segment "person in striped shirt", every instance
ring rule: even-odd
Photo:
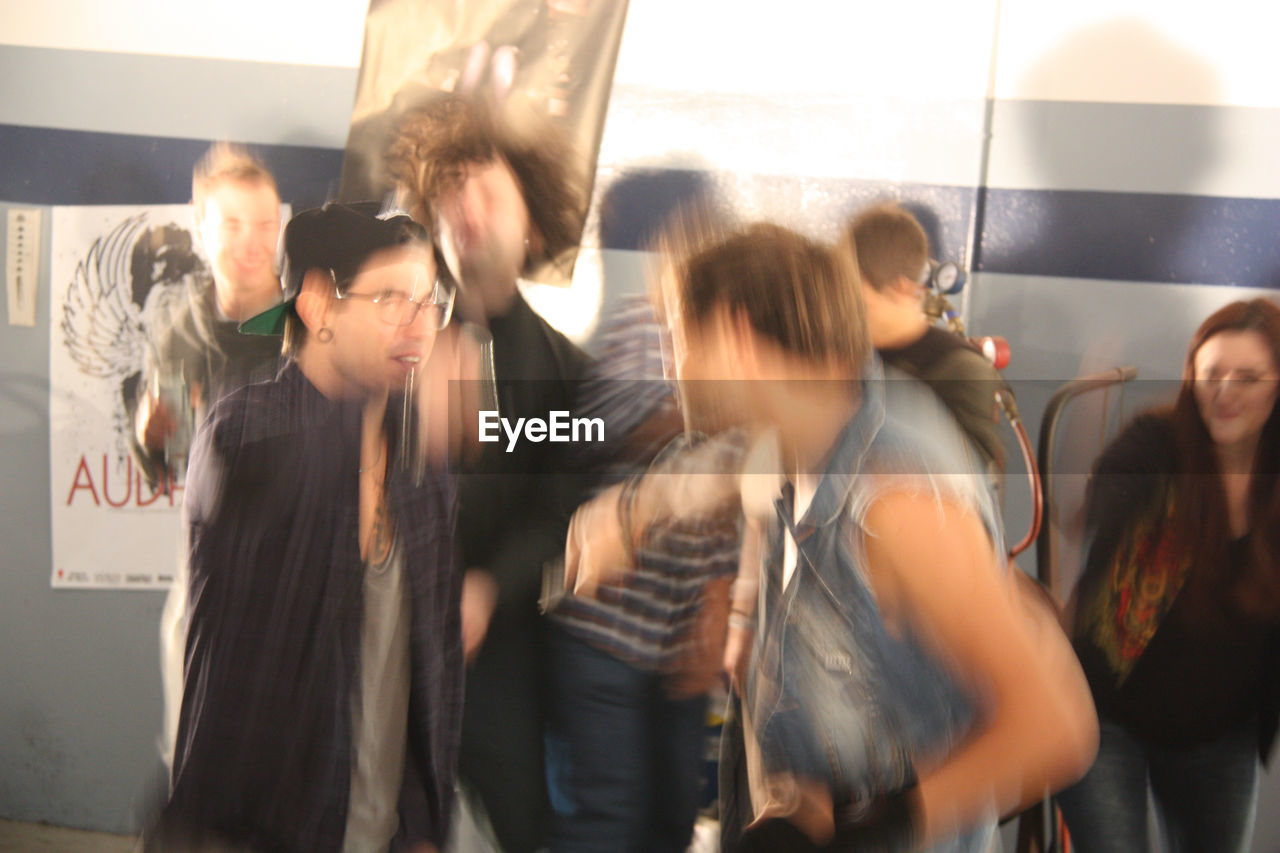
[[[553,810],[551,849],[558,851],[598,850],[685,851],[690,840],[699,800],[707,693],[718,677],[726,627],[729,586],[737,571],[740,511],[733,501],[704,514],[650,527],[631,555],[631,571],[617,584],[599,588],[594,596],[566,594],[551,607],[548,773]],[[692,443],[716,441],[735,454],[734,443],[687,434],[670,385],[663,379],[658,324],[647,298],[624,302],[607,320],[598,339],[598,361],[582,387],[576,414],[605,420],[605,444],[581,446],[584,466],[596,471],[601,485],[632,481]]]

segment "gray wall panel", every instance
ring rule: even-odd
[[[1263,198],[1280,197],[1280,170],[1272,154],[1274,140],[1280,137],[1280,110],[1256,107],[1085,102],[1001,99],[994,103],[988,184],[993,187],[1164,193]]]
[[[32,328],[9,326],[6,312],[0,331],[0,505],[0,541],[5,544],[0,574],[0,770],[0,817],[122,832],[135,828],[139,806],[155,778],[160,712],[158,625],[163,596],[157,593],[104,594],[99,592],[57,591],[50,588],[51,558],[49,459],[49,219],[46,207],[42,232],[43,257],[36,325]],[[0,203],[0,242],[4,237],[3,213],[9,206]]]
[[[0,123],[54,128],[167,137],[240,140],[246,142],[344,148],[356,85],[356,69],[152,55],[63,50],[0,45]]]

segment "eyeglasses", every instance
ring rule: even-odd
[[[435,278],[429,296],[420,300],[416,300],[399,291],[383,291],[377,294],[344,293],[338,288],[336,275],[330,270],[335,282],[335,295],[338,300],[354,299],[366,301],[375,305],[378,319],[390,325],[407,326],[414,322],[420,309],[428,309],[429,325],[438,330],[445,328],[450,321],[457,289]]]

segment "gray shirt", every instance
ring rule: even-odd
[[[357,688],[352,695],[352,772],[348,815],[343,847],[344,853],[364,853],[387,850],[398,828],[397,802],[402,780],[406,744],[410,670],[409,651],[410,604],[405,585],[402,553],[397,539],[385,561],[377,565],[365,564],[364,585],[364,612]]]

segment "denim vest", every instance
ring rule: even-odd
[[[761,624],[746,692],[766,774],[782,772],[827,782],[838,801],[858,800],[902,787],[908,767],[935,762],[954,750],[976,722],[977,706],[946,669],[905,627],[899,636],[886,628],[866,575],[862,523],[871,504],[886,491],[907,488],[960,502],[979,515],[999,555],[1005,553],[994,503],[959,432],[927,390],[911,379],[883,379],[876,364],[861,384],[861,406],[840,435],[811,502],[798,524],[794,522],[794,493],[788,483],[777,501],[761,573]],[[935,849],[982,850],[995,821]],[[785,526],[798,544],[796,566],[789,584],[782,589]]]

